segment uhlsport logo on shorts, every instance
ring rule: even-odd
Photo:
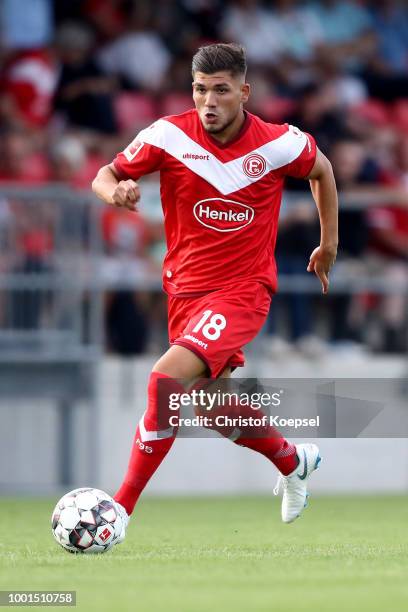
[[[252,222],[254,218],[254,210],[249,206],[232,200],[228,200],[220,198],[209,198],[196,203],[193,210],[195,218],[204,226],[213,230],[223,232],[229,232],[241,230]]]
[[[260,176],[265,172],[266,168],[266,161],[261,155],[253,153],[245,157],[243,161],[243,170],[246,175],[251,178],[256,178]]]

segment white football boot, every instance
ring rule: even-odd
[[[299,517],[303,510],[307,505],[307,500],[308,496],[307,489],[307,481],[310,476],[319,466],[321,459],[317,445],[309,443],[296,445],[296,451],[299,459],[299,463],[295,470],[287,476],[279,475],[276,487],[274,489],[274,494],[278,495],[281,483],[283,486],[283,495],[281,513],[283,523],[290,523]]]
[[[122,524],[122,527],[120,532],[115,541],[115,544],[119,544],[122,543],[125,538],[127,526],[128,526],[130,518],[126,510],[119,502],[115,501],[115,505],[117,510],[118,515],[120,516]]]

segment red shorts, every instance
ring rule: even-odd
[[[169,296],[168,301],[168,327],[170,344],[182,345],[194,352],[207,366],[211,377],[217,378],[223,371],[228,366],[233,368],[243,366],[245,362],[242,347],[249,343],[258,333],[262,327],[268,314],[272,295],[262,283],[246,281],[212,292],[203,296],[185,298]]]

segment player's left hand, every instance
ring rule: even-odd
[[[314,272],[321,282],[323,294],[327,294],[329,287],[329,272],[335,261],[337,253],[337,247],[325,247],[321,245],[312,251],[307,269],[308,272]]]

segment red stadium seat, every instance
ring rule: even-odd
[[[157,115],[155,105],[150,96],[148,95],[131,92],[123,92],[117,95],[114,103],[115,113],[119,128],[121,132],[146,127],[155,120],[157,119]]]
[[[287,118],[294,110],[295,106],[295,102],[291,99],[275,97],[269,97],[260,101],[257,107],[257,111],[264,120],[276,123],[281,123],[285,122]]]
[[[194,107],[194,105],[191,94],[176,93],[166,94],[162,102],[161,109],[161,116],[165,116],[183,113],[184,112]]]
[[[392,121],[392,119],[389,108],[384,102],[374,99],[369,99],[365,101],[357,104],[351,109],[355,115],[368,122],[378,126],[382,126],[389,125]]]
[[[395,102],[393,106],[392,111],[393,122],[395,126],[404,131],[408,133],[408,99],[400,99]]]

